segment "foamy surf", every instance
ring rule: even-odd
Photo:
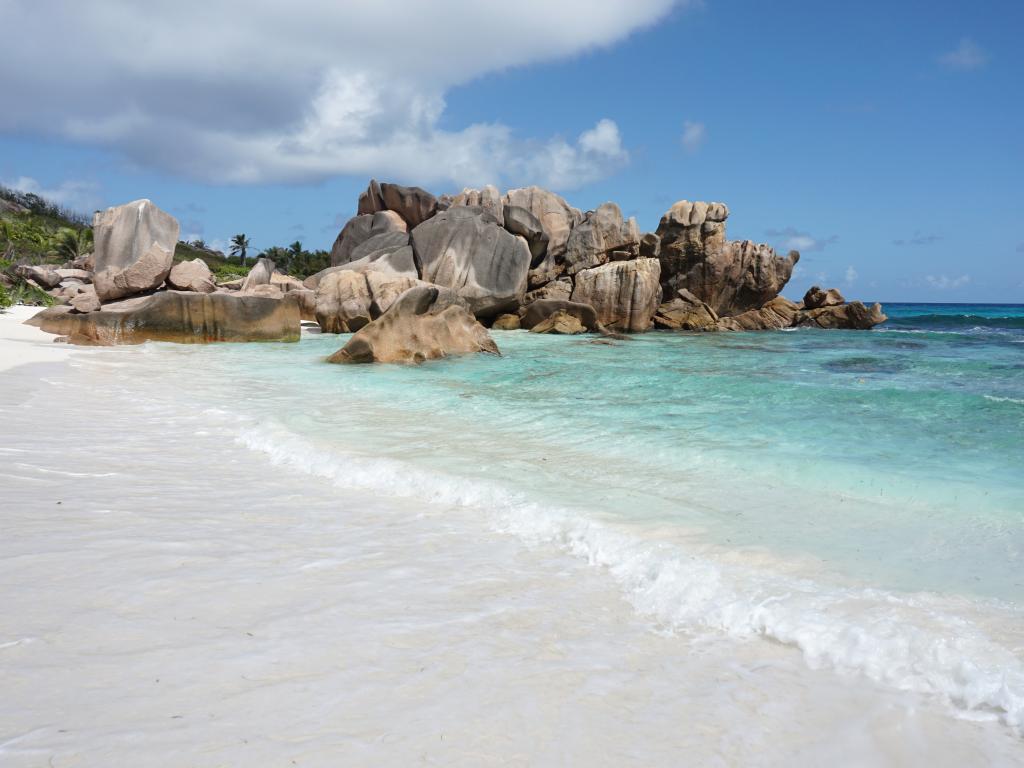
[[[972,601],[922,593],[905,595],[877,589],[850,589],[727,562],[658,541],[646,541],[625,527],[540,503],[502,486],[421,469],[406,461],[360,456],[299,436],[271,419],[239,432],[237,443],[265,455],[273,464],[329,480],[340,488],[370,492],[385,497],[412,498],[435,505],[467,507],[484,513],[495,530],[513,534],[526,543],[552,545],[608,572],[637,611],[674,630],[689,633],[711,630],[739,638],[763,638],[798,648],[811,669],[827,668],[842,673],[855,673],[896,690],[939,697],[965,718],[998,718],[1019,734],[1024,723],[1024,664],[1012,650],[991,637],[980,624],[1013,631],[1023,618],[1016,608],[993,601]]]

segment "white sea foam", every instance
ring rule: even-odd
[[[985,399],[995,402],[1010,403],[1024,405],[1024,399],[1017,398],[996,396],[990,395],[984,395]]]
[[[266,455],[275,464],[330,480],[339,487],[363,490],[386,496],[413,498],[434,504],[486,510],[495,528],[516,535],[527,543],[554,545],[609,572],[638,611],[679,632],[715,631],[741,638],[765,638],[800,649],[809,666],[859,674],[895,689],[940,697],[969,717],[997,717],[1018,732],[1024,727],[1024,666],[1019,658],[985,631],[976,617],[988,609],[1010,623],[1021,621],[1018,610],[1009,606],[990,604],[982,607],[965,598],[944,598],[927,594],[898,594],[881,590],[844,588],[723,560],[644,537],[623,526],[614,526],[587,515],[545,506],[497,484],[421,469],[409,462],[344,454],[330,445],[313,442],[269,420],[239,433],[237,443]]]

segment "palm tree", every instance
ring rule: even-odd
[[[247,251],[250,246],[250,242],[248,238],[245,234],[237,234],[232,238],[230,248],[230,254],[233,256],[239,256],[241,262],[244,266],[246,259]]]
[[[92,242],[92,229],[86,228],[77,231],[69,228],[59,230],[55,239],[55,252],[68,261],[73,261],[88,251]]]

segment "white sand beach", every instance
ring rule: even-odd
[[[67,344],[53,342],[56,336],[44,332],[33,326],[25,325],[24,322],[40,311],[41,307],[18,305],[0,311],[0,372],[6,371],[16,366],[32,363],[65,361],[76,351]]]

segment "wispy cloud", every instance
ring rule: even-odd
[[[969,284],[971,280],[970,276],[965,274],[958,277],[951,278],[944,274],[937,276],[928,274],[925,278],[926,283],[932,288],[938,290],[949,290],[959,288]]]
[[[784,249],[797,250],[801,252],[808,252],[823,251],[828,246],[838,241],[838,236],[819,237],[792,227],[781,229],[772,229],[766,230],[766,234],[772,237],[783,238],[781,244]]]
[[[858,274],[853,266],[848,266],[844,275],[846,283],[852,285],[858,278]]]
[[[961,40],[956,48],[939,57],[940,63],[948,69],[956,71],[974,71],[983,68],[987,63],[990,57],[973,39],[966,37]]]
[[[683,131],[681,138],[681,144],[686,151],[691,153],[696,152],[706,139],[706,128],[705,123],[689,121],[685,121]]]
[[[901,247],[908,246],[924,246],[931,245],[942,240],[942,236],[933,234],[924,234],[917,230],[912,237],[905,239],[897,239],[892,241],[893,245]]]

